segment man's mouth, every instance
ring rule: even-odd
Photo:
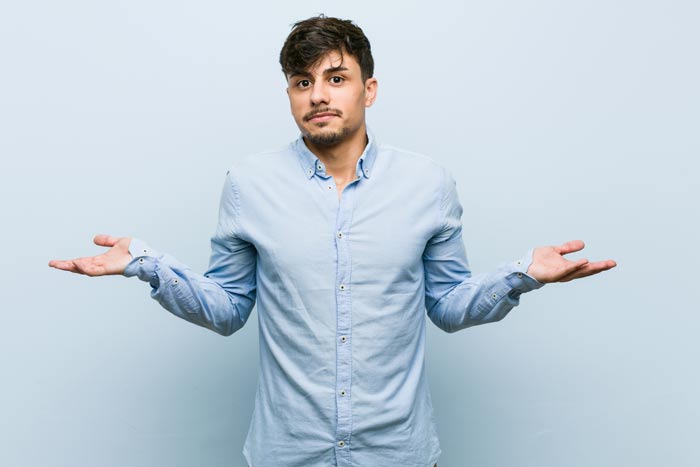
[[[325,112],[318,112],[306,117],[306,120],[312,122],[323,122],[328,121],[335,117],[339,117],[338,113],[327,111]]]
[[[325,113],[323,114],[318,114],[314,116],[309,120],[312,122],[326,122],[337,116],[335,114],[331,114]]]

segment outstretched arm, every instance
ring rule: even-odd
[[[585,259],[575,261],[565,260],[564,255],[583,249],[584,243],[579,240],[568,242],[562,245],[535,248],[522,258],[503,265],[493,272],[472,276],[463,243],[461,218],[462,208],[457,195],[455,183],[451,176],[445,171],[442,201],[440,208],[443,214],[443,224],[427,244],[423,256],[425,272],[426,306],[428,316],[439,327],[447,332],[453,332],[472,326],[501,320],[517,305],[521,294],[541,287],[546,283],[567,281],[599,273],[613,267],[617,264],[613,260],[590,262]]]
[[[94,240],[97,245],[109,247],[108,251],[99,255],[68,260],[51,260],[49,266],[59,269],[90,276],[123,274],[128,277],[135,276],[151,285],[151,296],[169,311],[179,317],[224,335],[230,335],[244,325],[254,305],[256,296],[256,285],[255,274],[257,253],[253,245],[239,238],[235,188],[232,175],[228,174],[222,194],[217,229],[211,240],[212,253],[208,270],[202,275],[194,272],[188,267],[167,254],[160,254],[136,238],[97,235]]]

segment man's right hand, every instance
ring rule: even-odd
[[[109,247],[110,249],[102,254],[90,257],[85,257],[68,260],[52,260],[47,264],[51,267],[76,273],[91,276],[114,275],[122,274],[128,264],[132,259],[129,249],[131,241],[131,237],[114,237],[107,235],[96,235],[93,240],[95,244],[100,246]]]

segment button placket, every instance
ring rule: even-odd
[[[338,205],[334,235],[337,258],[336,281],[336,314],[337,320],[336,339],[336,378],[335,385],[337,416],[337,421],[335,437],[337,445],[337,467],[350,467],[351,463],[348,450],[351,433],[352,420],[351,401],[352,347],[348,337],[351,333],[351,299],[352,295],[351,278],[351,259],[347,235],[349,231],[354,205],[355,193],[357,182],[352,182],[345,189]]]

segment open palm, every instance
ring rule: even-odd
[[[614,260],[609,260],[594,262],[590,262],[586,259],[582,259],[574,261],[568,260],[562,256],[564,255],[582,250],[585,245],[583,241],[579,240],[573,240],[558,246],[539,247],[534,250],[532,263],[528,269],[527,273],[542,283],[560,282],[565,282],[599,273],[617,266]]]
[[[95,244],[100,246],[109,247],[110,249],[102,254],[90,257],[85,257],[68,260],[51,260],[48,265],[54,268],[91,276],[114,275],[122,274],[127,264],[131,261],[132,257],[129,252],[129,248],[131,241],[131,237],[114,237],[107,235],[96,235],[93,240]]]

